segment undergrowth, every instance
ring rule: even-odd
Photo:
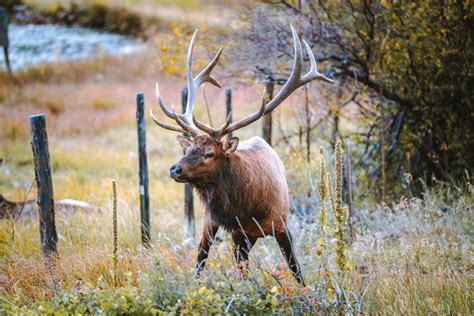
[[[328,212],[325,226],[329,238],[324,249],[325,261],[321,257],[321,246],[316,241],[321,238],[320,201],[315,196],[293,200],[293,209],[306,206],[310,220],[302,220],[296,211],[290,217],[290,227],[306,222],[297,232],[296,249],[308,287],[300,287],[288,271],[275,241],[269,237],[259,241],[251,254],[248,277],[242,277],[232,260],[231,239],[225,232],[221,232],[219,241],[212,247],[209,262],[200,278],[193,278],[196,246],[184,240],[184,234],[175,226],[154,235],[150,250],[140,247],[139,227],[130,227],[130,223],[139,222],[137,210],[120,199],[118,220],[119,248],[116,273],[113,268],[111,205],[101,214],[89,215],[79,214],[58,219],[60,255],[54,268],[54,278],[58,285],[58,293],[53,293],[51,280],[37,244],[37,220],[24,220],[18,224],[13,241],[8,221],[0,221],[1,282],[0,313],[49,313],[53,312],[80,313],[199,313],[360,313],[407,314],[473,314],[472,252],[473,230],[472,194],[470,187],[439,184],[437,188],[427,189],[423,198],[403,198],[391,205],[382,205],[354,213],[356,237],[346,250],[346,264],[344,273],[338,273],[337,254],[334,250],[338,243],[330,224],[333,219],[333,212]],[[331,209],[329,201],[323,199],[327,210]]]

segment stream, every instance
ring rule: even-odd
[[[10,45],[9,52],[11,67],[14,72],[21,69],[43,63],[72,60],[79,60],[98,57],[103,54],[112,55],[126,54],[137,50],[141,48],[141,44],[133,39],[123,36],[106,32],[80,27],[71,27],[60,25],[35,25],[31,24],[23,25],[10,24],[8,32]],[[6,65],[3,51],[0,46],[0,70],[6,71]]]

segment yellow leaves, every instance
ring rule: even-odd
[[[182,306],[181,311],[185,314],[193,313],[193,311],[205,310],[210,313],[216,313],[222,310],[220,308],[223,303],[221,296],[217,292],[212,289],[208,288],[204,285],[193,291],[192,291],[187,298]]]
[[[331,226],[327,226],[326,229],[329,234],[334,234],[335,232],[335,231]]]
[[[274,295],[271,299],[271,305],[273,306],[277,306],[279,303],[279,301],[277,297],[275,296]]]
[[[202,286],[204,287],[199,288],[197,292],[199,295],[203,295],[206,291],[207,290],[206,286]]]
[[[405,146],[407,150],[405,153],[405,156],[407,160],[410,160],[413,154],[414,148],[414,144],[412,142],[408,142]]]
[[[324,244],[326,242],[321,238],[317,240],[317,245],[320,246]]]
[[[173,25],[167,34],[158,36],[155,41],[159,54],[156,59],[156,64],[162,73],[174,75],[184,75],[185,71],[185,66],[186,54],[193,30],[187,26],[179,25]],[[207,63],[207,58],[199,57],[199,52],[205,49],[210,51],[214,51],[215,45],[206,45],[206,40],[204,36],[206,32],[206,26],[201,26],[198,38],[194,48],[193,68],[196,70],[204,67]]]
[[[330,104],[329,109],[331,112],[335,112],[339,111],[339,107],[336,105],[331,105]]]
[[[452,146],[451,145],[446,143],[442,143],[440,149],[443,151],[448,151],[450,150]]]

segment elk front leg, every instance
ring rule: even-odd
[[[292,238],[290,232],[287,230],[286,232],[282,232],[275,235],[275,236],[283,254],[292,273],[298,282],[303,286],[305,286],[304,280],[302,276],[301,269],[293,249],[292,242]]]
[[[242,269],[244,268],[244,265],[248,265],[248,259],[249,253],[257,239],[251,236],[247,236],[243,233],[239,231],[235,231],[232,233],[232,237],[234,245],[234,253],[237,265]]]
[[[200,273],[205,266],[205,262],[208,257],[209,252],[212,241],[213,242],[214,238],[217,233],[219,226],[212,222],[212,221],[206,211],[203,219],[203,226],[202,237],[198,249],[197,264],[196,269],[195,276],[199,276]]]

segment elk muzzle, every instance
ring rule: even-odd
[[[181,163],[175,163],[174,166],[173,164],[169,170],[169,176],[177,182],[186,182],[186,178],[183,174],[183,170],[180,164]]]

